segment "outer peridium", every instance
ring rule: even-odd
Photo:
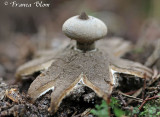
[[[41,96],[50,90],[54,90],[53,91],[51,95],[51,105],[49,109],[50,112],[56,112],[58,108],[62,101],[65,97],[67,95],[76,87],[77,83],[81,82],[82,83],[93,90],[98,96],[103,98],[103,99],[107,100],[108,95],[112,92],[113,86],[113,81],[111,77],[110,78],[108,56],[103,53],[99,51],[89,52],[84,53],[77,51],[73,49],[69,49],[65,51],[59,56],[60,59],[53,62],[51,66],[46,73],[42,74],[35,79],[31,85],[28,91],[28,93],[34,102],[38,97],[40,97]]]
[[[114,72],[129,74],[137,76],[141,78],[144,78],[144,74],[145,72],[147,76],[149,79],[152,75],[152,71],[148,68],[138,63],[133,62],[113,57],[108,57],[107,53],[102,52],[99,50],[92,52],[92,51],[84,53],[77,51],[74,50],[72,46],[64,51],[62,51],[58,57],[60,59],[55,60],[49,68],[48,71],[43,74],[42,74],[36,78],[31,85],[28,92],[31,97],[34,101],[39,97],[43,95],[50,90],[54,90],[53,91],[51,95],[51,106],[49,109],[50,112],[56,112],[56,111],[61,103],[61,102],[65,97],[67,95],[76,87],[77,83],[81,82],[88,87],[95,91],[98,96],[102,97],[106,100],[107,100],[107,96],[111,93],[114,85],[116,85],[116,79],[114,76]]]

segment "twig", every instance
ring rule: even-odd
[[[160,96],[156,95],[157,96],[154,96],[150,98],[149,98],[145,101],[148,101],[156,98],[160,98]]]
[[[125,106],[127,106],[127,104],[121,95],[119,95],[119,97]]]
[[[139,96],[141,94],[142,90],[142,88],[141,88],[135,92],[132,96],[135,97]],[[130,99],[130,101],[129,99],[127,104],[130,104],[133,100],[134,99]]]
[[[83,117],[88,116],[89,112],[90,114],[91,108],[89,108],[85,110],[81,115],[81,117]]]
[[[76,113],[78,112],[76,110],[71,117],[75,117]]]
[[[143,106],[146,102],[149,97],[148,95],[147,97],[142,103],[139,108],[139,110],[141,110]]]
[[[144,104],[148,101],[153,99],[160,98],[160,96],[156,95],[157,96],[154,96],[150,98],[149,97],[148,95],[147,98],[144,100],[139,108],[139,110],[141,110]]]
[[[137,92],[137,90],[133,90],[135,91],[131,91],[124,94],[130,95],[133,94]]]
[[[147,76],[145,72],[144,77],[144,82],[142,90],[142,99],[144,99],[145,92],[146,86],[146,78]]]
[[[141,102],[143,102],[143,100],[139,98],[137,98],[133,96],[128,95],[119,91],[118,93],[127,97],[137,100]]]
[[[111,95],[109,95],[107,101],[105,102],[109,105],[111,102]],[[111,116],[111,111],[109,107],[108,110],[109,116]]]
[[[157,87],[148,87],[145,89],[150,90],[157,90],[159,88]]]

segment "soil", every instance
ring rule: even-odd
[[[33,117],[49,117],[47,116],[56,117],[69,117],[73,115],[77,115],[83,113],[86,109],[91,108],[93,108],[95,104],[100,104],[102,99],[103,98],[99,98],[90,88],[84,86],[80,87],[82,89],[77,89],[64,99],[61,104],[58,111],[53,115],[52,116],[49,112],[48,114],[48,109],[50,105],[50,96],[52,91],[50,91],[43,96],[41,96],[33,105],[31,102],[30,97],[27,95],[26,88],[27,90],[26,85],[24,85],[22,93],[19,92],[19,88],[18,85],[13,85],[9,86],[3,82],[3,81],[1,78],[0,85],[0,92],[1,90],[0,99],[1,97],[0,103],[1,111],[0,115],[3,116],[10,116],[10,117],[14,116]],[[13,92],[12,92],[11,96],[6,95],[6,90],[12,90],[10,89],[14,89],[17,91]],[[17,102],[13,99],[17,99],[18,97],[18,102]],[[15,98],[10,98],[13,97]]]

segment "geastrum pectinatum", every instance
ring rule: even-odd
[[[74,43],[69,44],[68,46],[58,52],[56,52],[51,55],[46,57],[42,57],[36,60],[34,60],[26,64],[21,66],[17,71],[17,78],[19,81],[21,76],[29,75],[37,71],[46,70],[38,76],[32,83],[28,91],[29,96],[32,98],[33,102],[38,98],[43,95],[50,90],[52,90],[51,99],[51,103],[49,111],[53,113],[56,112],[60,104],[65,97],[80,83],[92,89],[97,95],[105,100],[107,100],[108,95],[111,94],[113,88],[117,82],[117,78],[113,75],[116,73],[121,73],[133,75],[141,78],[145,78],[149,79],[152,75],[152,70],[146,67],[139,63],[134,62],[127,60],[121,59],[110,54],[112,50],[107,48],[104,43],[106,42],[101,40],[100,44],[96,45],[95,41],[100,39],[104,37],[107,32],[107,28],[105,24],[100,20],[92,16],[88,16],[84,13],[80,14],[82,15],[72,17],[66,21],[63,25],[63,31],[70,39],[76,40],[76,44]]]

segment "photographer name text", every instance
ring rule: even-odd
[[[36,7],[41,7],[39,8],[44,7],[50,7],[50,4],[49,3],[45,3],[42,1],[37,1],[33,3],[20,3],[16,1],[9,2],[5,1],[4,4],[4,5],[13,7],[17,7],[22,8],[23,7],[27,8]]]

